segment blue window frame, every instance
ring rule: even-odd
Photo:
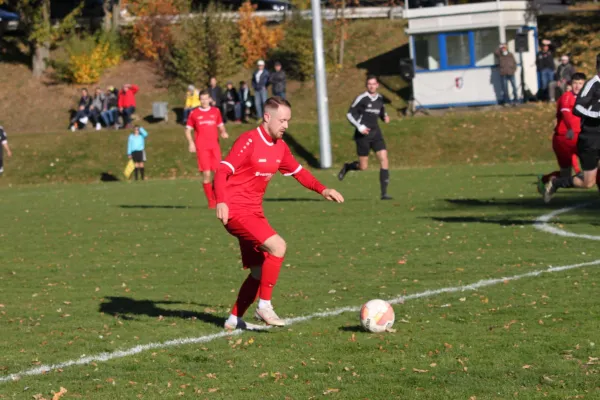
[[[490,68],[495,66],[496,60],[491,58],[484,57],[487,52],[495,48],[495,43],[490,50],[485,50],[489,45],[490,38],[487,42],[481,42],[485,38],[476,34],[480,30],[469,30],[465,31],[423,34],[411,36],[411,40],[413,51],[414,68],[417,73],[450,70],[456,70],[478,68]],[[479,44],[479,49],[476,49],[476,40]],[[485,48],[482,54],[482,46]],[[489,29],[498,29],[490,27]]]

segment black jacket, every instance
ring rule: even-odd
[[[233,89],[226,89],[224,98],[225,102],[230,103],[237,103],[240,101],[238,93],[235,88],[231,88]]]
[[[553,55],[554,54],[550,51],[547,52],[539,51],[537,55],[536,61],[536,65],[539,72],[540,71],[546,69],[550,69],[555,72],[555,65]]]
[[[215,102],[215,107],[220,108],[222,101],[223,97],[223,93],[221,87],[217,86],[213,88],[209,86],[207,90],[208,90],[209,94],[214,102]]]
[[[280,69],[280,71],[272,73],[269,78],[269,81],[272,87],[273,94],[274,93],[281,93],[286,91],[286,75],[284,71]]]
[[[600,135],[600,77],[596,75],[587,82],[577,97],[575,107],[573,110],[574,115],[581,117],[581,131],[580,135],[587,135],[591,134]]]

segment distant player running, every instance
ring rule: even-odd
[[[250,273],[242,285],[230,315],[224,325],[226,329],[252,329],[256,327],[242,321],[243,315],[259,295],[259,301],[255,316],[270,325],[282,327],[286,323],[276,314],[271,303],[273,288],[277,281],[286,250],[286,243],[270,225],[263,213],[262,202],[268,183],[278,171],[285,176],[292,176],[305,187],[322,195],[325,199],[340,203],[344,201],[342,195],[335,190],[327,188],[296,161],[287,145],[282,139],[291,118],[291,106],[285,99],[275,96],[265,101],[263,122],[258,128],[244,133],[236,140],[229,154],[221,163],[215,177],[214,183],[217,200],[216,214],[230,234],[238,238],[240,247],[243,266],[250,269]]]
[[[12,153],[10,147],[9,147],[6,133],[3,127],[1,125],[0,127],[0,175],[2,175],[4,171],[3,162],[3,149],[7,149],[6,150],[8,157],[12,157]]]
[[[546,185],[544,195],[544,202],[549,203],[555,192],[560,188],[591,188],[596,184],[598,163],[600,159],[600,53],[596,58],[596,66],[597,74],[585,84],[578,96],[573,111],[574,115],[581,117],[581,131],[578,138],[577,145],[577,153],[580,159],[583,173],[575,176],[552,178]]]
[[[388,124],[390,119],[385,110],[383,96],[377,93],[379,85],[378,79],[374,76],[368,76],[366,82],[367,91],[358,96],[352,104],[347,114],[347,118],[355,128],[354,140],[356,141],[358,160],[344,164],[338,175],[339,181],[343,180],[348,171],[359,170],[366,170],[368,166],[368,156],[372,148],[380,162],[380,176],[381,200],[388,200],[392,199],[387,193],[387,189],[389,181],[388,159],[386,147],[381,130],[378,123],[379,118]]]
[[[219,131],[221,138],[229,138],[222,120],[220,109],[210,106],[211,100],[208,91],[204,90],[200,92],[200,101],[201,105],[190,112],[186,125],[185,135],[188,141],[189,149],[190,153],[196,153],[199,171],[201,171],[203,176],[203,187],[208,203],[209,208],[216,208],[216,201],[211,180],[212,171],[216,171],[221,160],[221,152],[219,142]],[[195,134],[192,139],[192,129]]]
[[[572,167],[576,175],[581,172],[579,165],[577,154],[577,140],[581,130],[579,117],[574,115],[573,111],[576,101],[576,97],[581,91],[585,83],[586,77],[584,73],[575,73],[572,77],[570,85],[573,89],[564,93],[558,100],[557,104],[555,133],[553,137],[552,144],[560,169],[549,174],[538,177],[538,190],[542,195],[545,190],[545,186],[552,178],[560,176],[565,177],[570,177]]]

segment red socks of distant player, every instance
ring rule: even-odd
[[[263,262],[260,285],[259,296],[261,300],[271,301],[272,296],[273,288],[277,282],[279,274],[284,258],[275,256],[270,254],[266,254],[265,262]]]
[[[255,279],[250,273],[244,282],[241,287],[235,304],[232,309],[231,314],[241,318],[245,313],[250,306],[256,299],[259,290],[260,284],[260,280]]]
[[[203,183],[203,188],[208,202],[209,208],[215,208],[216,206],[216,199],[212,183]]]

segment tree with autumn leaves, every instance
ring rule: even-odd
[[[239,9],[239,16],[238,25],[240,33],[240,43],[244,50],[244,66],[251,67],[260,59],[265,59],[270,50],[275,48],[284,36],[283,28],[280,26],[273,28],[268,28],[266,18],[253,15],[257,5],[253,5],[247,0]]]

